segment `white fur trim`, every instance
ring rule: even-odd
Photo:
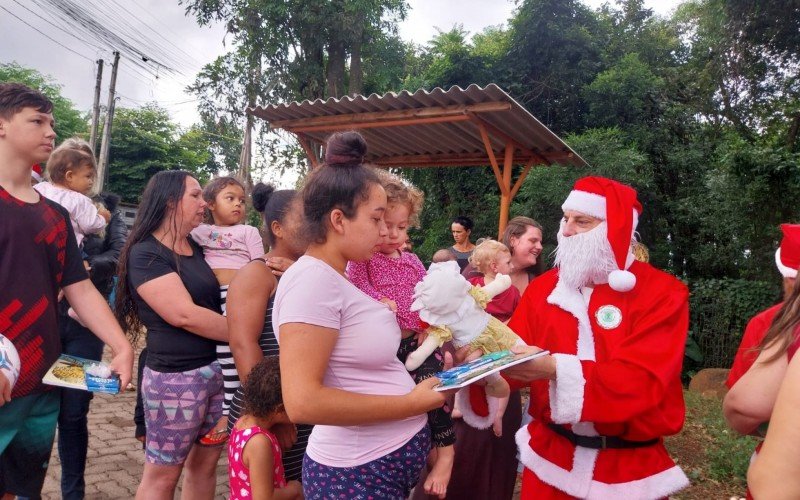
[[[564,354],[552,354],[556,361],[556,379],[549,382],[549,391],[551,415],[554,422],[560,424],[572,424],[580,421],[584,402],[584,392],[585,380],[583,376],[581,361],[577,356]]]
[[[515,438],[519,452],[520,461],[542,481],[565,492],[570,495],[580,498],[586,498],[591,486],[594,468],[599,450],[579,447],[575,447],[572,470],[568,471],[546,460],[529,447],[530,435],[527,427],[523,427],[516,433]]]
[[[573,210],[602,220],[606,220],[606,200],[603,196],[583,191],[576,190],[572,190],[562,205],[562,211]]]
[[[482,430],[487,429],[492,425],[499,411],[500,402],[498,398],[486,396],[489,412],[487,416],[479,416],[473,411],[470,403],[469,392],[469,388],[465,387],[458,391],[455,396],[455,404],[462,413],[462,419],[469,425],[474,428]]]
[[[632,499],[657,499],[666,497],[689,486],[689,480],[677,465],[647,477],[629,482],[610,484],[593,480],[593,472],[600,450],[579,447],[575,447],[572,470],[568,471],[546,460],[531,449],[529,445],[530,435],[527,427],[523,427],[516,434],[515,438],[519,449],[520,461],[541,480],[573,496],[588,499],[607,499],[611,498]]]
[[[781,274],[785,278],[796,278],[798,273],[797,269],[793,269],[789,267],[784,265],[781,260],[780,253],[780,248],[778,248],[775,253],[775,260],[777,267]]]
[[[548,303],[555,305],[571,314],[577,319],[578,323],[577,357],[582,360],[595,360],[595,348],[593,334],[588,314],[588,302],[578,290],[571,290],[559,282],[547,298]]]

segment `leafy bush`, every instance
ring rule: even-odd
[[[759,312],[776,303],[780,298],[780,290],[778,283],[724,278],[726,279],[698,279],[690,282],[690,322],[691,336],[698,346],[704,357],[697,368],[714,367],[726,368],[731,365],[746,325],[749,320]]]

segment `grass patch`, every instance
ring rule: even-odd
[[[742,436],[728,428],[722,414],[722,404],[718,398],[706,397],[686,391],[686,422],[681,433],[666,440],[666,445],[673,457],[688,475],[693,485],[675,498],[693,499],[706,498],[726,498],[739,495],[743,497],[746,487],[746,474],[750,458],[758,440],[748,436]]]

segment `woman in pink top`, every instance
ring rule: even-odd
[[[416,483],[430,446],[430,433],[426,425],[425,413],[444,404],[446,394],[432,390],[439,381],[433,377],[416,385],[396,355],[401,340],[400,329],[390,308],[366,295],[348,280],[345,271],[347,261],[367,261],[377,249],[386,232],[383,216],[388,201],[374,170],[361,164],[367,148],[363,138],[354,131],[333,135],[327,143],[325,163],[310,174],[302,191],[307,235],[311,242],[306,254],[287,270],[278,286],[273,313],[273,323],[278,329],[284,401],[288,415],[293,422],[316,424],[309,440],[303,467],[303,485],[305,498],[365,498],[369,497],[404,498]]]

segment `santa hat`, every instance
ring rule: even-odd
[[[783,237],[779,248],[776,250],[775,257],[776,264],[783,277],[788,278],[796,278],[798,273],[798,267],[800,267],[800,225],[796,224],[781,224],[780,228],[783,233]]]
[[[34,164],[32,167],[31,175],[34,180],[38,183],[43,181],[43,170],[40,164]]]
[[[618,269],[611,272],[608,277],[608,282],[611,288],[617,291],[626,292],[632,289],[636,283],[635,275],[626,270],[635,259],[629,258],[632,238],[638,222],[638,217],[642,211],[642,205],[638,202],[636,191],[631,187],[603,177],[585,177],[578,180],[562,206],[562,210],[573,210],[606,221],[607,225],[607,235]]]

